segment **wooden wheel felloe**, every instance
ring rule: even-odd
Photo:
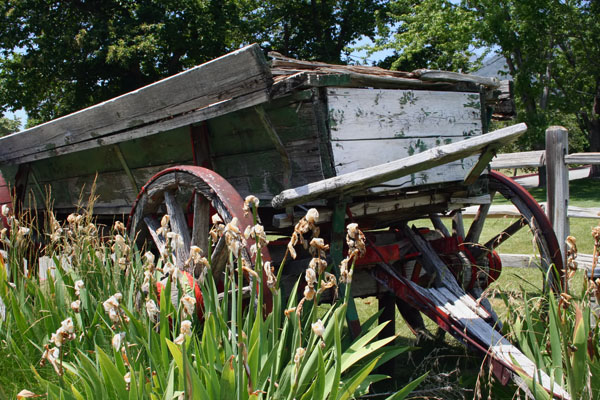
[[[252,215],[244,216],[243,200],[237,191],[223,178],[213,171],[198,166],[176,166],[162,171],[149,180],[139,194],[132,208],[129,223],[129,233],[137,236],[138,245],[150,238],[159,251],[163,251],[166,244],[165,238],[157,233],[162,215],[169,214],[171,231],[180,235],[184,244],[177,247],[175,256],[178,267],[182,268],[189,255],[190,246],[199,246],[207,255],[209,240],[208,240],[212,214],[217,213],[226,224],[234,218],[238,219],[240,230],[243,232],[247,226],[253,225]],[[212,273],[219,280],[227,261],[228,251],[223,237],[212,247]],[[263,260],[270,260],[268,249],[263,248]],[[242,254],[250,259],[248,249],[244,249]],[[192,273],[197,271],[187,271]]]

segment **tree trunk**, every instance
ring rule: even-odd
[[[598,117],[589,121],[588,127],[589,131],[590,152],[600,152],[600,120]],[[600,165],[592,165],[589,176],[592,177],[600,177]]]
[[[590,152],[600,152],[600,77],[596,81],[596,89],[594,99],[594,103],[591,117],[584,119],[588,128],[590,147]],[[600,177],[600,165],[592,165],[589,177]]]

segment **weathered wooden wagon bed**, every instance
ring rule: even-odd
[[[156,233],[161,213],[171,215],[171,228],[182,235],[186,245],[176,259],[187,259],[190,243],[206,249],[210,214],[217,212],[226,220],[238,217],[243,228],[252,222],[241,212],[241,199],[250,193],[261,199],[260,216],[267,231],[286,236],[309,206],[318,208],[322,233],[331,237],[331,263],[336,267],[342,259],[344,225],[354,221],[367,231],[368,254],[358,262],[351,293],[355,296],[378,295],[385,316],[393,318],[394,302],[415,333],[424,328],[419,310],[464,342],[492,356],[494,371],[504,383],[511,376],[524,387],[520,374],[537,377],[536,367],[494,329],[495,314],[481,293],[500,272],[501,264],[494,249],[521,228],[531,228],[543,267],[562,269],[561,254],[548,220],[530,195],[509,179],[488,171],[488,162],[499,147],[516,139],[526,128],[523,124],[487,133],[487,125],[499,83],[492,79],[439,71],[393,72],[371,67],[341,66],[294,60],[274,53],[269,65],[258,46],[252,45],[141,89],[16,134],[0,138],[0,203],[9,202],[8,186],[14,188],[13,200],[20,202],[33,198],[40,209],[50,192],[54,209],[61,214],[73,212],[95,183],[98,197],[93,212],[110,217],[130,214],[130,229],[142,240],[148,238],[159,250],[165,241]],[[488,240],[480,237],[494,195],[511,201],[522,215]],[[308,255],[299,254],[299,259],[286,265],[284,277],[295,281],[308,264]],[[263,255],[278,265],[286,247],[275,241]],[[213,249],[213,271],[221,271],[225,244],[218,242]],[[461,207],[479,205],[479,212],[469,226],[463,224]],[[570,397],[544,374],[541,384],[558,398]],[[408,228],[408,221],[429,218],[432,228]],[[355,334],[361,328],[350,304],[349,325]],[[452,230],[443,225],[442,216],[452,217]]]

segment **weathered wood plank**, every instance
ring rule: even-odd
[[[493,157],[496,149],[489,148],[484,151],[468,173],[464,180],[464,185],[470,185],[474,183],[479,177],[484,170],[487,170],[489,163]]]
[[[411,209],[416,207],[437,204],[442,204],[448,201],[448,194],[438,193],[428,195],[410,196],[406,198],[389,199],[368,201],[363,203],[353,204],[349,207],[350,212],[354,218],[358,218],[366,216],[379,214],[404,209]],[[292,218],[286,213],[274,214],[272,223],[275,228],[283,228],[293,226]],[[331,221],[332,211],[328,209],[319,209],[319,223]],[[294,214],[294,221],[296,222],[305,215],[305,212],[298,212]]]
[[[479,76],[454,72],[436,70],[420,69],[413,71],[413,74],[425,81],[438,81],[455,82],[470,82],[492,88],[500,88],[500,82],[497,78],[481,77]]]
[[[485,204],[479,206],[465,238],[464,241],[468,243],[478,243],[489,212],[491,205],[491,203]]]
[[[252,194],[265,201],[271,200],[275,194],[283,190],[284,175],[281,166],[281,156],[274,148],[270,150],[241,154],[213,157],[213,163],[216,171],[233,185],[242,197]],[[310,139],[286,143],[286,148],[292,163],[292,170],[291,181],[298,185],[306,184],[324,179],[319,154],[320,150],[317,142]]]
[[[551,223],[560,247],[563,260],[566,263],[566,245],[565,241],[569,233],[569,225],[567,213],[569,202],[569,172],[565,160],[565,155],[568,154],[568,132],[564,127],[556,126],[551,126],[546,131],[546,153],[547,199],[546,213]]]
[[[160,224],[156,218],[151,216],[144,217],[144,221],[147,227],[148,231],[161,255],[166,255],[166,241],[163,235],[159,235],[157,232],[160,227]]]
[[[187,221],[182,208],[177,201],[175,194],[170,191],[164,191],[164,198],[168,214],[170,218],[170,223],[172,231],[177,234],[182,238],[182,245],[175,244],[176,264],[177,268],[182,268],[189,257],[190,246],[191,240],[189,231],[187,225]]]
[[[596,152],[589,152],[587,153],[579,153],[569,154],[565,156],[565,163],[570,164],[600,164],[600,153]]]
[[[206,255],[208,252],[208,248],[209,240],[208,240],[210,225],[210,202],[205,197],[198,193],[194,193],[193,222],[191,244],[199,247]]]
[[[442,141],[436,138],[400,139],[366,140],[332,141],[332,151],[337,175],[348,174],[366,168],[398,160],[440,145],[462,141],[462,137],[449,137]],[[388,187],[372,188],[371,191],[376,192],[391,190],[398,187],[403,188],[428,184],[443,183],[455,181],[463,181],[465,175],[475,164],[477,160],[476,156],[453,161],[443,166],[435,167],[392,180],[383,183]]]
[[[331,178],[283,191],[272,200],[273,207],[277,208],[297,204],[301,204],[318,198],[333,197],[343,193],[348,193],[364,189],[394,179],[464,158],[481,151],[491,144],[506,144],[512,142],[527,130],[526,124],[519,124],[483,135],[470,138],[463,141],[434,148],[402,159]]]
[[[236,109],[248,104],[244,96],[255,95],[254,103],[268,100],[268,88],[272,82],[270,71],[260,49],[256,44],[244,48],[181,73],[116,98],[16,134],[0,138],[0,163],[14,163],[49,157],[57,154],[81,150],[103,144],[116,143],[138,137],[164,131],[166,126],[183,126],[207,117],[202,111],[211,111],[214,117],[215,108],[222,112],[228,107],[220,107],[239,98],[246,101],[234,105]],[[101,137],[116,134],[108,140]],[[156,126],[147,127],[154,122]]]
[[[499,154],[494,158],[490,164],[491,169],[526,168],[536,168],[545,165],[545,150],[541,150],[537,151],[508,153]],[[566,155],[564,158],[566,164],[600,164],[600,153],[588,152],[590,153],[575,153]]]
[[[91,188],[95,181],[96,194],[98,198],[94,206],[94,212],[104,214],[127,214],[131,211],[131,207],[138,194],[131,186],[127,174],[121,170],[99,173],[97,177],[93,172],[86,175],[40,182],[41,189],[49,188],[54,201],[53,209],[62,212],[71,212],[76,209],[80,199],[85,203],[89,197]],[[168,164],[135,169],[131,171],[136,181],[145,183],[155,174],[172,165]],[[35,196],[38,206],[42,207],[45,203],[45,199],[42,199],[32,183],[26,188]]]
[[[499,154],[494,157],[490,163],[490,167],[493,169],[525,168],[536,168],[545,165],[545,150],[541,150],[539,151],[505,153]]]
[[[329,88],[327,92],[329,112],[329,120],[332,140],[353,140],[409,138],[440,138],[439,144],[444,144],[444,138],[450,136],[463,138],[482,134],[480,94],[476,93],[448,92],[420,90],[401,90],[342,88]]]
[[[466,298],[456,296],[455,294],[442,289],[430,288],[432,289],[423,289],[410,282],[413,287],[432,300],[438,308],[449,315],[463,326],[464,331],[478,342],[488,348],[492,356],[500,360],[506,364],[520,368],[524,373],[530,377],[542,378],[540,384],[548,391],[565,399],[570,399],[569,394],[552,380],[548,375],[538,369],[532,361],[528,359],[525,355],[482,319],[478,317],[477,313],[469,307],[462,301]],[[479,305],[478,308],[483,309]]]
[[[538,256],[529,254],[514,254],[502,253],[504,254],[499,254],[503,267],[526,268],[540,268],[540,260]],[[578,269],[587,270],[591,269],[593,265],[593,255],[579,253],[576,259]]]

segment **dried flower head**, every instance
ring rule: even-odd
[[[329,245],[325,244],[324,239],[320,238],[313,238],[310,243],[309,251],[313,257],[318,258],[325,258],[326,256],[326,251],[330,249]]]
[[[190,316],[189,317],[193,316],[195,309],[196,304],[196,300],[194,297],[187,295],[183,295],[180,301],[182,306],[183,306],[183,315],[186,317]]]
[[[3,204],[1,208],[1,212],[2,216],[7,217],[8,217],[10,213],[10,209],[8,205],[7,204]]]
[[[245,198],[243,207],[244,215],[246,216],[253,211],[252,210],[251,206],[253,205],[257,210],[259,205],[259,200],[256,196],[250,195],[249,195]]]
[[[348,247],[348,254],[354,257],[355,255],[364,256],[366,250],[365,241],[365,237],[362,231],[358,228],[358,224],[352,223],[347,226],[347,234],[346,239]]]
[[[311,268],[307,268],[305,272],[305,279],[308,286],[313,287],[315,286],[313,285],[317,282],[317,278],[315,270]]]
[[[45,349],[40,364],[42,367],[47,361],[52,365],[57,375],[62,376],[62,366],[57,362],[60,358],[60,348],[56,347],[50,348],[49,344],[44,346]]]
[[[174,339],[174,343],[178,345],[180,345],[184,343],[186,336],[188,336],[188,337],[192,335],[191,325],[191,321],[187,320],[183,320],[181,324],[180,331],[180,335],[179,335]]]
[[[327,262],[325,259],[319,258],[312,258],[309,264],[309,268],[311,268],[315,270],[319,275],[323,273],[325,270],[327,266]]]
[[[80,223],[83,217],[84,216],[75,213],[71,213],[67,218],[67,222],[72,225],[76,225]]]
[[[595,226],[597,227],[592,228],[592,236],[597,243],[600,242],[600,226]]]
[[[78,296],[80,296],[81,291],[84,287],[84,283],[83,280],[77,280],[74,284],[75,291],[75,295]]]
[[[239,257],[242,249],[244,245],[239,227],[238,226],[238,221],[237,217],[235,217],[225,226],[224,233],[225,240],[229,250],[233,253],[234,256]]]
[[[116,293],[105,301],[103,303],[103,307],[105,311],[109,316],[110,320],[114,323],[119,323],[120,319],[121,312],[119,303],[122,298],[121,293]]]
[[[145,305],[147,313],[150,319],[154,321],[156,317],[159,313],[159,310],[154,300],[150,299],[148,300],[147,300]]]
[[[314,288],[315,287],[308,286],[308,284],[305,288],[304,293],[304,298],[309,301],[313,300],[315,296],[316,292]]]
[[[79,313],[80,311],[81,304],[81,300],[76,300],[72,302],[71,303],[71,308],[75,313]]]
[[[154,266],[155,260],[155,256],[152,252],[148,251],[145,254],[144,252],[144,257],[146,265],[150,265]]]
[[[325,331],[325,328],[323,322],[319,318],[315,323],[311,324],[312,329],[315,334],[316,335],[322,338]]]
[[[296,349],[296,350],[294,358],[294,362],[296,365],[298,367],[305,353],[305,349],[301,347],[300,347]]]
[[[125,337],[125,332],[122,332],[115,334],[112,339],[112,347],[113,347],[115,351],[120,351],[121,347],[122,347],[122,343]]]
[[[61,347],[64,342],[75,339],[74,328],[73,322],[72,318],[68,318],[61,322],[61,326],[56,332],[51,335],[50,341],[57,347]]]
[[[210,235],[213,243],[216,243],[219,238],[224,234],[225,226],[221,217],[217,214],[213,214],[211,218],[213,226],[212,226],[210,231],[209,232]]]
[[[276,287],[277,279],[276,275],[274,273],[274,269],[271,265],[271,261],[267,261],[263,263],[263,269],[267,278],[267,286],[269,289],[273,289]]]
[[[192,335],[192,329],[191,331],[192,323],[190,320],[185,320],[181,322],[180,332],[185,335],[190,336]]]
[[[291,257],[295,259],[297,255],[294,246],[298,243],[302,244],[305,249],[308,247],[308,244],[304,237],[304,236],[309,230],[312,231],[312,237],[319,237],[320,229],[315,225],[318,220],[318,211],[315,209],[309,209],[306,215],[300,219],[300,221],[295,225],[293,233],[287,246],[288,251]]]
[[[113,225],[114,230],[119,232],[124,233],[125,231],[125,225],[120,221],[115,221],[114,226]]]

